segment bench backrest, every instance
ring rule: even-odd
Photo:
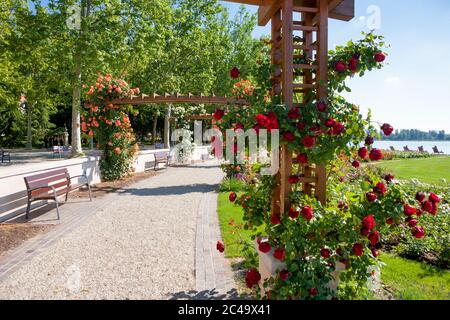
[[[166,160],[168,158],[169,154],[168,152],[159,152],[154,154],[155,158],[155,160]]]
[[[24,177],[24,178],[28,193],[32,196],[39,195],[45,193],[49,193],[49,189],[45,189],[35,190],[30,192],[31,189],[42,187],[53,187],[57,190],[70,187],[70,176],[67,169],[63,167],[63,169],[54,170],[31,176]]]

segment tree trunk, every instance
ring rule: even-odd
[[[32,150],[32,110],[31,106],[27,103],[27,140],[26,149],[28,150]]]
[[[72,88],[73,93],[72,106],[72,157],[76,157],[82,154],[81,138],[80,111],[81,92],[82,58],[82,41],[83,35],[87,32],[85,20],[89,15],[90,10],[91,0],[85,0],[81,2],[82,6],[81,15],[81,27],[78,40],[75,48],[74,65],[75,65],[74,70]]]
[[[164,146],[166,149],[170,148],[170,123],[171,111],[172,105],[169,104],[164,121]]]
[[[81,56],[78,51],[75,60],[75,69],[72,87],[73,91],[72,108],[72,157],[76,157],[82,154],[81,140],[80,119],[80,110],[81,88]]]
[[[156,150],[156,140],[157,130],[157,126],[158,114],[155,114],[154,116],[153,123],[152,140],[152,142]]]

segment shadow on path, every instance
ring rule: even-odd
[[[240,297],[236,289],[232,289],[226,293],[220,293],[215,289],[207,290],[199,292],[194,290],[189,291],[185,291],[174,293],[168,300],[244,300],[244,298]]]
[[[217,184],[191,184],[193,185],[169,186],[165,187],[145,188],[128,188],[117,191],[122,195],[150,196],[157,196],[182,195],[192,193],[206,193],[211,192],[217,190],[218,186]]]

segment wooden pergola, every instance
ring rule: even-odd
[[[273,90],[272,95],[282,97],[283,103],[292,108],[302,106],[310,95],[308,93],[315,91],[317,102],[328,98],[328,22],[329,18],[348,21],[354,17],[355,0],[229,0],[227,1],[259,6],[258,13],[258,22],[260,26],[264,26],[271,20],[272,62],[275,67],[272,78],[273,84]],[[281,149],[280,170],[277,176],[277,185],[272,202],[272,213],[277,214],[284,214],[290,206],[289,199],[289,193],[293,190],[287,179],[293,172],[293,155],[286,146]],[[303,192],[310,195],[314,194],[324,205],[326,201],[326,169],[325,164],[301,166],[298,173],[301,177]],[[315,61],[311,64],[296,63],[297,58],[304,58]],[[297,69],[301,72],[301,77],[293,76]],[[295,93],[301,93],[297,99]]]
[[[258,25],[264,26],[271,22],[272,62],[274,66],[272,78],[273,85],[272,96],[281,96],[283,103],[291,108],[300,107],[307,102],[308,97],[315,96],[316,101],[322,101],[328,99],[328,23],[329,18],[348,21],[354,17],[355,0],[227,0],[225,1],[259,6],[258,13]],[[326,204],[326,164],[300,165],[297,172],[293,172],[293,154],[285,147],[281,147],[280,169],[277,175],[277,185],[272,198],[272,213],[277,214],[284,214],[290,206],[289,197],[292,187],[287,180],[291,174],[299,174],[303,192],[309,195],[315,195],[322,204]],[[155,94],[150,96],[144,95],[112,101],[113,104],[130,104],[187,103],[224,104],[245,105],[247,101],[234,98],[172,94],[159,95]],[[211,118],[207,115],[201,115],[201,119]],[[304,59],[313,63],[297,62]]]

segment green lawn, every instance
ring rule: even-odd
[[[221,192],[219,195],[218,205],[219,221],[221,229],[223,241],[226,248],[225,253],[228,258],[242,257],[242,246],[237,244],[241,239],[241,238],[247,241],[251,241],[251,230],[239,230],[236,233],[236,228],[230,225],[230,221],[234,220],[235,224],[239,225],[243,223],[243,213],[241,207],[235,205],[228,200],[229,192]]]
[[[438,184],[442,183],[442,178],[446,179],[449,184],[450,182],[450,157],[446,157],[437,157],[417,159],[407,159],[387,161],[381,161],[378,165],[386,170],[395,174],[397,178],[404,179],[408,179],[415,178],[425,183]]]
[[[390,254],[382,253],[379,258],[386,264],[383,268],[381,274],[382,282],[387,285],[395,291],[395,296],[397,299],[410,300],[450,300],[450,271],[439,269],[423,263],[409,260]]]

